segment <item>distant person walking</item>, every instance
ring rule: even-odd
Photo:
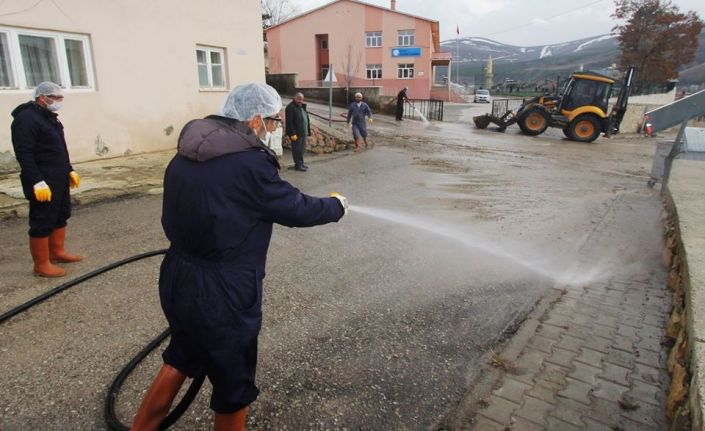
[[[368,148],[367,132],[367,122],[371,124],[373,121],[371,117],[372,113],[370,108],[366,103],[362,101],[363,95],[359,92],[355,94],[355,101],[350,104],[347,119],[347,123],[352,129],[354,140],[354,151],[359,153],[360,147],[359,142],[360,138],[364,139],[365,148]]]
[[[403,121],[404,103],[406,100],[408,103],[408,98],[407,93],[408,87],[404,87],[397,95],[396,116],[396,121]]]
[[[12,112],[14,119],[11,126],[12,141],[15,155],[21,169],[20,176],[23,192],[29,203],[29,227],[30,249],[34,264],[34,274],[43,277],[60,277],[65,275],[67,271],[51,262],[69,263],[82,260],[82,256],[70,254],[64,249],[67,221],[71,216],[70,188],[78,188],[81,179],[72,168],[64,135],[63,126],[58,117],[57,111],[62,107],[64,98],[61,87],[53,82],[42,82],[34,90],[34,100],[18,105]]]
[[[309,118],[303,94],[299,92],[294,96],[294,100],[288,104],[285,110],[285,123],[286,121],[285,132],[291,141],[294,164],[294,169],[305,173],[308,169],[304,162],[304,154],[306,150],[306,143],[307,137],[311,135]]]

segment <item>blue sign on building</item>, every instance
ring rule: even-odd
[[[402,47],[400,48],[391,48],[391,57],[417,57],[421,56],[421,47]]]

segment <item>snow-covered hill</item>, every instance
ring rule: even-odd
[[[617,53],[617,41],[615,36],[607,34],[558,44],[531,46],[517,46],[505,44],[481,37],[467,37],[456,40],[446,40],[441,43],[442,50],[452,52],[454,59],[458,59],[458,50],[461,63],[470,62],[485,62],[491,56],[496,64],[523,62],[543,59],[550,57],[588,57],[592,54],[598,54],[603,58],[605,53]]]

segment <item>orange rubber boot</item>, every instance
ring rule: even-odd
[[[236,412],[229,414],[215,414],[215,431],[245,431],[245,425],[248,411],[248,407],[244,407]]]
[[[145,396],[140,406],[130,430],[133,431],[156,431],[167,415],[173,401],[186,378],[186,376],[175,368],[165,364],[161,368],[158,374],[155,378]]]
[[[65,270],[51,263],[49,255],[49,237],[30,237],[30,250],[34,263],[34,274],[38,276],[54,278],[55,277],[61,277],[67,274]]]
[[[68,263],[82,261],[83,256],[70,254],[64,249],[66,231],[66,227],[61,227],[63,228],[54,229],[49,237],[49,241],[50,259],[55,262]]]

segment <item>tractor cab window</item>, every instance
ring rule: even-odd
[[[611,86],[604,82],[581,79],[573,79],[567,86],[563,102],[561,108],[570,111],[585,105],[590,105],[598,107],[606,112],[610,93]]]

